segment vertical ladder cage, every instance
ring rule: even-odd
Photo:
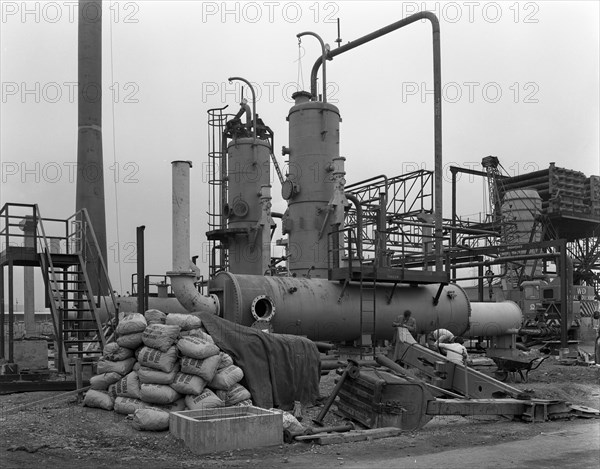
[[[233,116],[223,112],[227,107],[208,109],[208,178],[209,196],[208,221],[209,231],[226,229],[227,223],[224,211],[227,201],[227,157],[226,139],[224,133],[227,120]],[[208,255],[209,267],[209,278],[213,277],[216,273],[227,268],[228,264],[227,253],[220,239],[209,238],[209,251]]]

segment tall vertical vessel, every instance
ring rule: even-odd
[[[332,204],[336,182],[334,175],[336,166],[342,163],[339,148],[339,125],[341,120],[338,108],[326,102],[310,101],[311,93],[300,91],[292,95],[295,102],[288,115],[289,127],[289,167],[288,176],[282,187],[282,196],[289,203],[283,222],[283,233],[289,235],[289,269],[292,274],[317,278],[327,278],[328,270],[328,237],[335,222],[334,206]],[[342,173],[344,168],[338,168]]]
[[[235,138],[229,143],[227,151],[228,184],[226,212],[228,229],[227,241],[229,256],[229,270],[233,273],[263,275],[270,262],[270,230],[271,226],[270,213],[270,146],[267,140],[251,137]]]

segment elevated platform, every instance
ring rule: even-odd
[[[21,247],[9,246],[8,248],[0,252],[0,266],[5,266],[12,262],[13,266],[26,266],[41,267],[42,263],[41,258],[42,254],[32,247]],[[66,268],[79,264],[78,254],[52,254],[53,265],[58,268]]]
[[[394,267],[392,268],[379,268],[352,266],[353,267],[333,268],[329,270],[329,280],[336,280],[363,281],[367,280],[382,283],[432,284],[449,283],[450,278],[449,273],[444,271],[440,272],[406,269]]]

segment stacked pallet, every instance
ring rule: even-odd
[[[542,213],[552,216],[561,216],[565,215],[600,218],[600,176],[594,176],[588,177],[582,172],[556,167],[552,162],[549,168],[534,172],[507,178],[502,180],[499,188],[501,197],[508,191],[528,189],[536,189],[542,200]]]
[[[134,427],[143,430],[167,430],[169,425],[169,412],[190,409],[196,410],[220,407],[252,405],[250,392],[239,383],[243,378],[243,371],[235,365],[231,357],[219,349],[203,327],[200,319],[192,314],[165,314],[157,310],[149,310],[145,314],[131,313],[122,319],[117,328],[117,341],[106,346],[97,368],[98,374],[90,379],[91,388],[84,397],[84,405],[133,416]]]

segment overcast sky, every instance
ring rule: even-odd
[[[227,105],[236,113],[239,89],[227,83],[227,77],[237,74],[257,84],[257,112],[275,132],[277,149],[287,143],[287,115],[295,88],[309,89],[310,68],[321,51],[315,38],[305,36],[299,49],[296,34],[307,29],[319,33],[334,49],[337,36],[336,19],[340,18],[343,44],[426,8],[437,13],[441,23],[443,102],[443,163],[479,169],[482,156],[496,155],[511,175],[545,168],[550,164],[599,175],[599,2],[401,2],[345,1],[323,2],[214,2],[135,1],[103,3],[103,130],[109,271],[117,291],[130,290],[130,278],[135,269],[135,227],[146,225],[146,273],[162,274],[171,268],[171,160],[192,160],[192,254],[201,254],[205,240],[208,189],[203,166],[207,159],[207,109]],[[76,125],[77,39],[76,3],[71,1],[43,2],[2,1],[0,79],[2,83],[1,138],[2,181],[0,202],[38,203],[44,217],[68,218],[75,210]],[[433,170],[433,100],[431,26],[420,21],[327,62],[329,98],[341,111],[341,154],[347,158],[348,183],[383,173],[391,177],[419,168]],[[459,192],[463,215],[483,211],[483,182],[464,179]],[[274,210],[283,211],[279,183],[273,178]],[[445,197],[444,216],[450,216],[449,197]],[[443,190],[450,195],[448,181]]]

